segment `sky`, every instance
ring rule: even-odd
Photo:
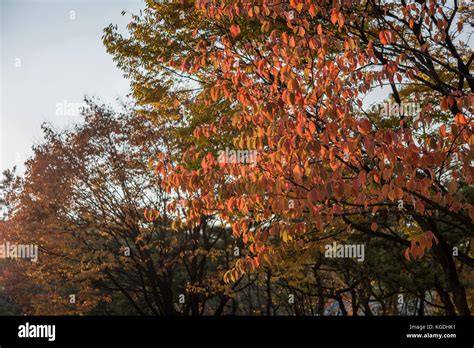
[[[17,166],[17,172],[21,174],[24,170],[23,164],[32,154],[31,146],[42,143],[41,124],[48,121],[57,129],[63,129],[80,121],[80,116],[77,111],[81,106],[85,95],[97,97],[102,101],[113,106],[118,105],[116,98],[123,98],[130,92],[129,84],[106,51],[101,40],[103,29],[111,23],[117,24],[123,32],[132,12],[137,13],[145,6],[143,0],[0,0],[0,171]],[[124,17],[120,14],[123,10],[127,11]]]

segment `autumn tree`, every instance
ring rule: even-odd
[[[150,117],[161,120],[176,116],[180,120],[173,129],[178,134],[194,135],[192,139],[175,138],[182,155],[179,164],[172,167],[162,160],[155,170],[169,192],[188,192],[190,199],[177,201],[175,206],[185,210],[187,221],[200,221],[203,216],[210,216],[232,226],[233,236],[243,239],[248,251],[225,276],[227,281],[234,282],[244,274],[264,266],[277,267],[289,250],[322,246],[314,237],[335,226],[345,227],[348,236],[354,233],[404,246],[407,260],[419,259],[429,250],[442,273],[437,282],[452,299],[457,314],[470,315],[470,310],[459,266],[471,273],[473,264],[469,244],[472,237],[474,212],[472,197],[472,133],[473,77],[471,71],[473,53],[466,41],[470,32],[469,9],[461,2],[424,0],[395,2],[375,1],[219,1],[202,0],[195,2],[154,3],[150,1],[142,16],[135,16],[129,26],[130,37],[121,36],[113,25],[105,30],[104,43],[132,82],[134,94]],[[422,107],[416,115],[399,114],[386,118],[367,109],[363,99],[371,93],[383,93],[379,86],[389,86],[391,98],[400,110],[403,102],[415,99]],[[257,151],[257,165],[218,162],[218,155],[230,143],[236,150]]]
[[[239,288],[230,289],[224,284],[222,275],[231,265],[229,260],[235,241],[222,226],[204,223],[188,223],[179,217],[179,212],[170,210],[168,206],[172,198],[163,190],[150,171],[149,155],[167,152],[166,139],[161,126],[135,115],[126,104],[121,113],[89,100],[84,115],[84,122],[69,130],[57,131],[49,125],[43,125],[45,142],[34,149],[34,155],[27,163],[27,169],[23,178],[17,178],[6,196],[11,209],[3,237],[11,242],[39,245],[40,253],[38,263],[23,262],[15,277],[5,277],[9,293],[17,296],[28,314],[147,314],[164,315],[183,314],[196,315],[225,313],[225,306]],[[13,278],[23,278],[18,282]]]

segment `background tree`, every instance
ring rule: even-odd
[[[29,314],[94,314],[190,314],[194,315],[222,313],[233,292],[222,281],[223,272],[230,266],[228,259],[234,242],[222,226],[184,223],[177,212],[169,212],[170,196],[163,191],[153,178],[147,163],[149,154],[167,151],[161,128],[142,117],[138,117],[125,105],[123,112],[118,113],[88,100],[88,107],[84,112],[85,122],[69,130],[58,132],[44,124],[45,143],[36,147],[34,156],[28,161],[26,174],[6,196],[12,210],[8,221],[10,242],[39,245],[40,251],[39,262],[25,264],[24,279],[15,286],[13,277],[7,282],[11,293],[22,294],[22,302]]]

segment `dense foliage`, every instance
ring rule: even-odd
[[[7,293],[14,294],[30,313],[78,313],[323,315],[337,312],[344,315],[423,313],[427,307],[432,314],[471,315],[474,260],[470,248],[474,228],[473,154],[474,52],[466,43],[472,33],[472,12],[465,3],[456,1],[296,0],[284,1],[202,0],[168,2],[148,1],[146,10],[134,16],[125,36],[112,24],[104,30],[104,44],[131,83],[135,103],[119,114],[90,102],[84,124],[60,134],[45,126],[46,143],[36,149],[24,178],[6,180],[9,217],[2,227],[11,239],[41,245],[42,261],[20,272],[26,280],[19,287],[7,280]],[[327,245],[363,245],[363,259],[327,256]],[[70,304],[70,294],[77,294],[77,302]]]

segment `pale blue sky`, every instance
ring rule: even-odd
[[[129,13],[136,13],[145,6],[142,0],[0,0],[0,133],[0,171],[17,165],[22,172],[23,168],[22,163],[32,154],[31,145],[42,142],[40,124],[46,121],[61,129],[80,120],[73,110],[83,99],[84,95],[95,96],[107,103],[114,104],[117,97],[125,97],[129,92],[129,83],[125,80],[101,42],[102,30],[110,23],[116,23],[123,31],[130,18]],[[127,10],[126,16],[121,15],[122,10]]]

